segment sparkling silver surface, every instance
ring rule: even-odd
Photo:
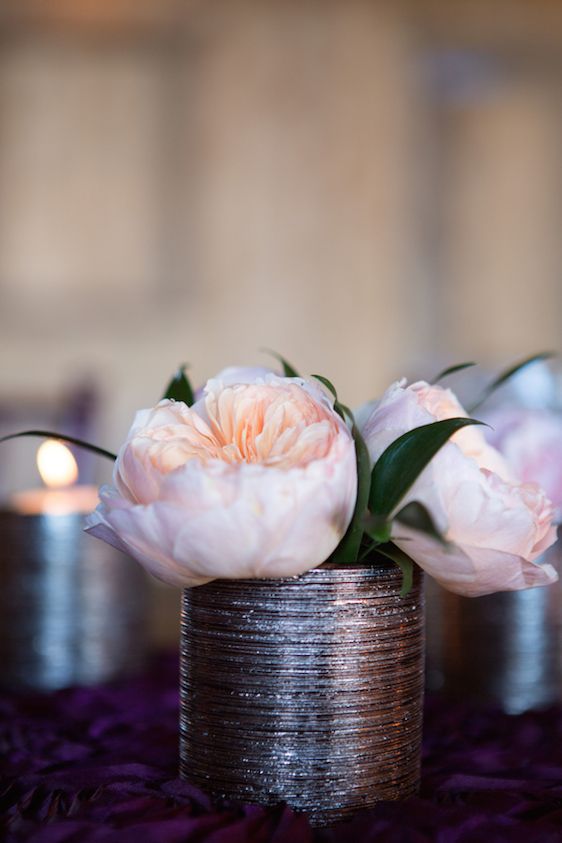
[[[6,687],[49,690],[74,685],[94,685],[132,673],[141,667],[145,654],[147,584],[144,573],[137,563],[102,542],[83,533],[83,515],[30,516],[0,511],[0,682]]]
[[[421,575],[417,572],[413,591],[405,598],[400,597],[401,573],[396,567],[341,567],[321,566],[300,577],[278,580],[216,581],[184,592],[182,609],[180,750],[181,776],[215,796],[265,804],[283,801],[308,814],[313,826],[330,825],[382,799],[401,799],[418,788],[422,719],[424,632]]]
[[[477,598],[464,598],[444,590],[428,578],[426,582],[427,617],[427,685],[432,690],[438,690],[453,698],[460,698],[483,704],[495,703],[508,713],[517,714],[530,709],[542,708],[562,700],[562,583],[516,592],[500,593]],[[560,573],[561,546],[559,541],[548,553],[546,561],[554,565]]]

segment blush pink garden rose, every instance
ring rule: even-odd
[[[155,408],[138,412],[114,467],[113,487],[103,487],[100,493],[101,505],[87,520],[87,530],[137,558],[154,576],[177,586],[194,586],[216,578],[280,577],[297,575],[322,563],[335,549],[349,525],[355,505],[357,480],[354,443],[347,427],[333,409],[332,403],[320,388],[299,378],[282,378],[263,370],[231,369],[207,383],[201,398],[190,409],[183,403],[164,399]]]
[[[446,549],[432,538],[394,522],[391,540],[448,590],[467,596],[475,596],[548,584],[558,579],[555,570],[548,564],[539,565],[534,562],[555,540],[556,532],[553,523],[553,509],[543,490],[536,483],[518,483],[502,456],[487,443],[480,427],[467,427],[457,433],[445,444],[418,478],[398,508],[413,500],[419,501],[427,507],[440,531],[452,544]],[[414,427],[453,417],[466,417],[466,412],[450,390],[420,382],[407,386],[404,380],[390,387],[361,427],[373,464],[390,443]]]
[[[500,452],[516,477],[523,482],[536,482],[543,488],[556,508],[555,520],[559,523],[562,519],[562,413],[542,409],[533,409],[518,407],[502,407],[486,413],[485,420],[491,426],[486,431],[486,437],[489,443]]]

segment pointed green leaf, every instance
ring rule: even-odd
[[[357,560],[364,531],[363,520],[367,507],[371,478],[370,458],[366,444],[357,427],[353,421],[352,428],[352,435],[355,445],[358,483],[356,503],[351,522],[342,540],[332,555],[331,561],[341,564],[354,564]]]
[[[344,405],[341,404],[338,399],[337,392],[333,384],[328,379],[321,375],[313,374],[312,377],[321,382],[332,395],[334,399],[334,409],[345,422],[346,418],[346,414],[350,419],[353,424],[354,422],[353,415],[350,409]]]
[[[470,412],[474,412],[474,410],[478,408],[503,384],[524,368],[531,364],[553,358],[556,354],[552,352],[543,352],[534,355],[510,367],[499,375],[494,381],[486,387],[478,401],[471,407]]]
[[[424,533],[435,539],[447,547],[448,543],[436,526],[430,513],[424,505],[417,501],[413,501],[408,504],[394,516],[394,520],[405,526]]]
[[[353,564],[357,562],[364,531],[363,523],[366,512],[371,479],[370,456],[365,442],[355,422],[352,411],[346,406],[339,402],[336,388],[329,379],[321,375],[316,374],[311,376],[320,381],[332,395],[334,399],[334,409],[345,422],[347,416],[351,423],[351,431],[355,446],[358,483],[356,503],[351,522],[342,540],[330,558],[332,562],[339,564]]]
[[[433,457],[454,433],[467,425],[479,425],[484,423],[468,418],[452,418],[424,425],[407,432],[390,444],[377,461],[372,471],[371,484],[369,499],[369,509],[375,515],[390,516],[415,481]]]
[[[189,407],[193,405],[194,401],[194,393],[190,382],[186,374],[186,365],[181,365],[178,369],[176,373],[170,381],[163,396],[163,399],[169,399],[183,402]]]
[[[323,376],[315,374],[310,376],[320,381],[334,397],[334,409],[345,422],[347,418],[353,426],[355,422],[353,413],[348,406],[339,401],[337,392],[332,382]]]
[[[17,438],[30,436],[33,437],[39,437],[64,441],[114,461],[117,459],[117,455],[107,450],[91,444],[72,436],[62,435],[58,433],[41,430],[29,430],[4,436],[0,438],[1,443]]]
[[[337,405],[341,411],[342,417],[346,417],[350,420],[353,425],[354,419],[353,413],[350,408],[339,401],[336,401]]]
[[[331,381],[327,378],[321,375],[314,374],[310,376],[320,381],[328,390],[332,395],[335,401],[338,402],[338,397],[337,392],[334,386]]]
[[[377,552],[396,563],[400,568],[402,572],[402,587],[400,592],[400,596],[405,597],[411,591],[413,583],[413,578],[414,564],[413,560],[397,547],[391,543],[386,545],[377,547]]]
[[[459,364],[447,368],[439,373],[433,380],[433,384],[435,384],[447,377],[455,373],[470,367],[477,365],[475,362],[467,362]]]
[[[300,376],[296,369],[284,358],[280,354],[275,351],[268,348],[262,348],[261,351],[272,356],[279,362],[280,362],[283,368],[283,373],[285,377],[291,378]]]
[[[351,432],[355,445],[357,474],[358,480],[356,504],[350,524],[342,540],[330,558],[332,562],[339,564],[353,564],[357,562],[364,531],[363,521],[366,511],[371,479],[370,456],[365,442],[355,422],[352,411],[345,405],[341,404],[338,399],[337,390],[329,379],[321,375],[316,374],[311,376],[320,381],[332,395],[334,399],[334,409],[345,422],[347,416],[351,423]]]

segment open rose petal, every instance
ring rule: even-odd
[[[191,409],[180,402],[163,401],[155,408],[138,414],[116,463],[113,488],[102,492],[102,503],[88,521],[87,530],[129,551],[156,576],[175,585],[195,585],[216,578],[279,577],[299,574],[322,563],[333,552],[349,525],[355,504],[357,481],[353,440],[345,424],[334,411],[330,400],[319,388],[300,379],[279,377],[260,369],[253,383],[246,369],[240,383],[216,379],[208,382],[203,395]]]
[[[449,548],[445,548],[435,540],[410,530],[400,527],[400,535],[403,539],[395,542],[404,552],[408,554],[431,576],[445,589],[464,596],[475,597],[497,592],[524,589],[531,587],[548,585],[559,579],[555,569],[549,564],[537,564],[520,556],[486,548],[454,545]]]

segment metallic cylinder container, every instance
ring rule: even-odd
[[[419,781],[424,661],[424,610],[420,571],[416,571],[413,588],[407,597],[400,597],[402,574],[394,565],[367,565],[344,567],[324,565],[296,578],[253,580],[218,580],[183,592],[181,661],[180,769],[182,777],[216,797],[265,804],[286,801],[293,809],[306,812],[313,826],[330,826],[381,800],[400,800],[417,791]]]
[[[83,533],[83,518],[80,514],[60,515],[22,515],[6,510],[0,513],[0,533],[2,540],[0,551],[0,681],[4,687],[49,690],[76,685],[94,685],[132,674],[142,666],[145,653],[147,583],[144,572],[136,562],[105,544]]]
[[[499,593],[477,598],[466,598],[448,592],[428,580],[426,584],[427,616],[427,685],[432,690],[439,691],[453,699],[463,699],[474,703],[499,705],[508,714],[518,714],[531,709],[540,709],[562,700],[562,583],[522,591]],[[559,541],[545,556],[545,560],[554,565],[560,573],[560,547]]]

